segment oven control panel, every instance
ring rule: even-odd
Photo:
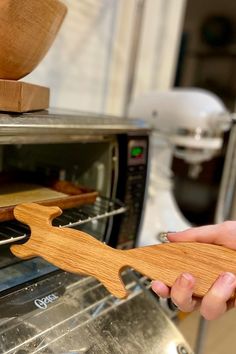
[[[126,249],[134,247],[142,214],[145,190],[147,171],[148,147],[148,139],[146,135],[142,137],[128,137],[126,144],[120,143],[120,152],[119,183],[120,188],[118,196],[124,203],[127,208],[126,213],[120,217],[118,225],[119,231],[117,237],[116,247],[119,248]],[[124,146],[126,146],[126,150],[125,152]]]
[[[127,158],[128,164],[128,168],[133,174],[134,169],[132,168],[135,166],[139,167],[142,166],[142,167],[146,166],[147,156],[147,141],[145,140],[139,140],[131,139],[128,144],[128,154]],[[140,170],[140,168],[137,168],[136,170],[137,174]]]

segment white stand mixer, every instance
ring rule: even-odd
[[[201,170],[201,163],[210,159],[219,151],[222,146],[223,140],[223,132],[229,128],[230,122],[230,115],[221,100],[216,96],[208,91],[197,89],[175,89],[164,92],[153,92],[145,94],[135,98],[131,103],[129,107],[129,117],[138,117],[147,120],[153,129],[152,135],[150,141],[150,153],[149,180],[146,198],[146,203],[143,220],[138,241],[138,246],[142,246],[161,242],[160,236],[162,232],[171,231],[179,231],[191,227],[191,225],[182,214],[178,207],[173,194],[171,165],[173,156],[181,157],[190,164],[189,173],[195,179]]]

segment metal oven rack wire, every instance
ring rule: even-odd
[[[102,219],[114,216],[120,214],[125,213],[127,209],[123,203],[118,200],[113,200],[103,197],[98,196],[96,199],[95,203],[85,205],[75,208],[68,209],[63,211],[62,215],[61,215],[53,220],[53,225],[60,227],[74,227],[91,222]],[[29,227],[15,220],[0,223],[0,246],[29,238],[30,233]]]

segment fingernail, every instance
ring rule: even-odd
[[[184,287],[188,287],[192,280],[192,276],[191,275],[187,273],[183,273],[180,278],[180,285]]]
[[[224,284],[228,284],[228,285],[232,284],[235,280],[236,278],[234,274],[229,272],[225,272],[227,273],[223,273],[221,276],[221,280],[222,280]]]
[[[162,286],[161,282],[157,281],[152,281],[151,283],[151,287],[154,292],[157,292],[160,287]]]
[[[157,281],[151,281],[151,284],[150,282],[151,287],[155,286],[156,282]]]

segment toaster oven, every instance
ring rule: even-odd
[[[10,217],[6,221],[1,218],[4,207],[0,205],[0,293],[0,353],[55,353],[59,354],[74,353],[170,353],[170,348],[174,348],[171,353],[191,353],[190,349],[180,334],[164,314],[149,289],[150,285],[146,279],[130,270],[123,274],[127,287],[131,290],[128,299],[120,301],[111,296],[101,284],[89,277],[83,277],[65,273],[38,257],[30,260],[19,260],[10,253],[10,245],[15,242],[24,242],[29,235],[29,228]],[[59,227],[72,227],[83,230],[113,247],[124,249],[134,247],[136,241],[141,220],[145,197],[145,189],[148,167],[148,155],[149,129],[143,121],[101,116],[67,111],[50,110],[32,113],[0,115],[0,175],[7,176],[4,186],[11,180],[11,176],[19,176],[26,173],[39,181],[42,175],[45,179],[53,177],[60,181],[68,181],[77,186],[82,186],[99,193],[94,202],[68,208],[52,222]]]

